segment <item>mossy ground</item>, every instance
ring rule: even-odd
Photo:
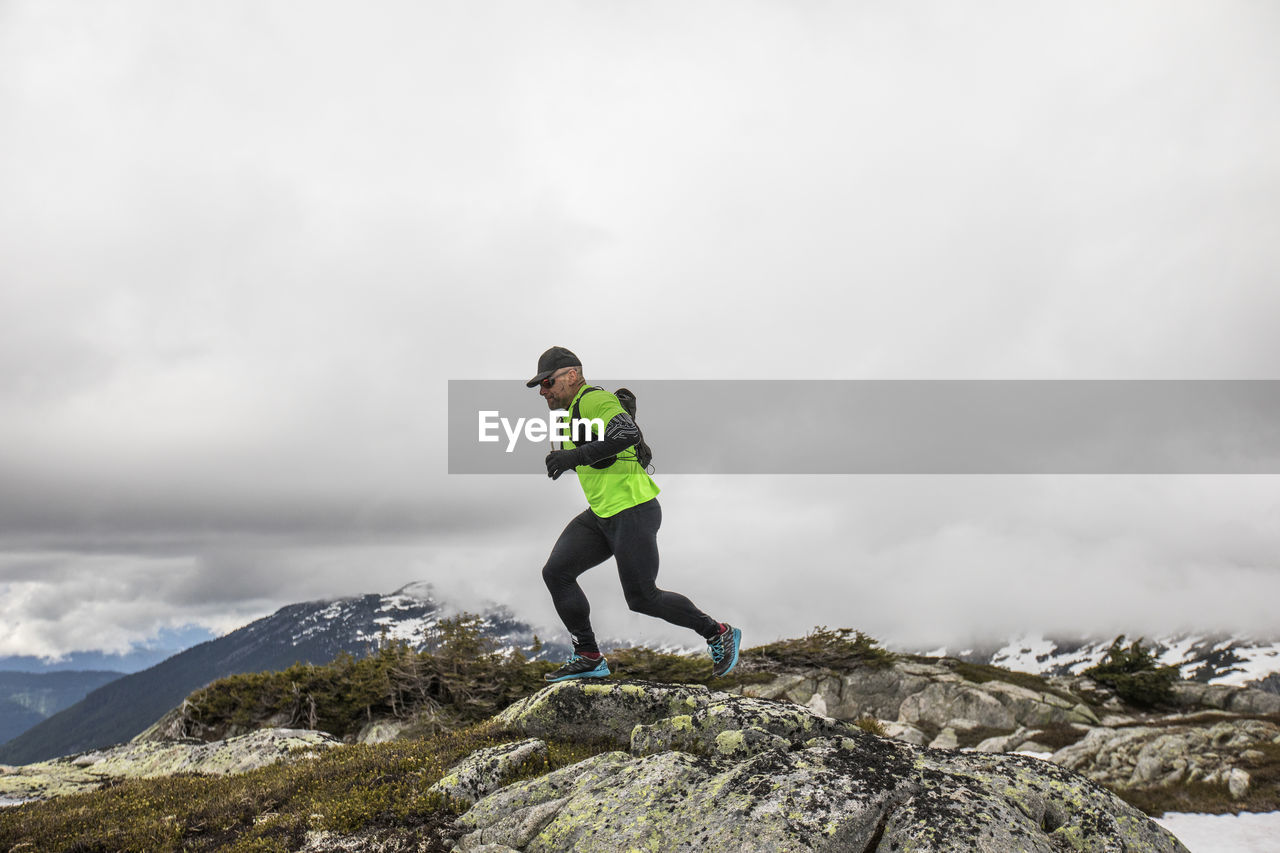
[[[961,661],[948,662],[954,672],[970,682],[980,684],[992,681],[999,681],[1022,687],[1039,693],[1055,695],[1068,701],[1078,702],[1079,698],[1068,692],[1055,687],[1044,678],[1034,674],[1007,670],[993,665],[972,663]]]
[[[454,805],[427,790],[450,766],[477,749],[523,738],[482,723],[425,740],[339,747],[314,758],[275,765],[237,776],[214,777],[191,775],[118,782],[98,791],[12,807],[0,811],[0,849],[19,851],[222,851],[287,851],[297,849],[310,829],[342,833],[394,829],[398,836],[412,835],[429,849],[439,849],[443,834],[456,814]],[[607,743],[549,742],[549,761],[533,760],[523,770],[522,777],[536,776],[613,748]]]

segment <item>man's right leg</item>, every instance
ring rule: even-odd
[[[612,549],[597,523],[591,510],[587,509],[570,521],[558,539],[542,572],[543,578],[552,597],[557,613],[572,637],[575,654],[599,654],[589,617],[590,611],[589,603],[577,580],[580,574],[612,557]]]

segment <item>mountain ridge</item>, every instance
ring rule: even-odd
[[[1234,636],[1224,633],[1177,632],[1146,638],[1133,635],[1125,638],[1126,643],[1141,640],[1144,647],[1151,648],[1158,664],[1177,666],[1182,679],[1206,684],[1263,689],[1280,694],[1280,641],[1248,636]],[[1039,675],[1081,675],[1084,670],[1101,662],[1115,638],[1054,636],[1036,633],[1027,633],[1012,638],[1000,646],[970,647],[952,653],[945,646],[927,653],[934,657],[952,656],[971,663],[982,663]]]
[[[179,704],[194,690],[232,674],[285,669],[296,663],[325,664],[344,652],[359,655],[378,643],[384,634],[391,640],[402,640],[417,648],[429,647],[433,627],[451,614],[448,605],[436,599],[431,585],[415,582],[387,595],[372,594],[291,604],[219,638],[200,643],[142,671],[126,675],[92,691],[79,702],[47,718],[0,747],[0,763],[25,764],[129,741]],[[534,658],[568,655],[569,647],[551,643],[538,647],[532,627],[518,620],[506,607],[493,606],[480,614],[483,633],[505,649],[518,649]]]

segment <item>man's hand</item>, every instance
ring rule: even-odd
[[[582,448],[574,448],[565,450],[551,451],[545,458],[548,477],[555,480],[566,471],[571,470],[584,463]]]

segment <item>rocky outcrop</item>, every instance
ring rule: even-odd
[[[813,671],[784,674],[767,683],[742,687],[743,696],[785,700],[813,708],[820,713],[845,720],[869,716],[918,730],[931,739],[960,720],[962,727],[1012,732],[1018,728],[1062,724],[1098,725],[1100,721],[1090,705],[1064,691],[1034,689],[994,678],[980,683],[967,679],[956,671],[957,661],[930,662],[906,660],[884,668],[861,666],[843,672]]]
[[[239,737],[208,743],[193,740],[136,742],[103,750],[17,767],[0,766],[0,798],[17,801],[46,798],[91,790],[113,780],[165,776],[180,773],[226,774],[241,773],[297,756],[294,750],[303,747],[313,751],[339,745],[338,741],[322,732],[290,729],[263,729]]]
[[[1265,756],[1264,750],[1280,743],[1280,725],[1260,720],[1236,719],[1205,725],[1139,726],[1115,729],[1095,728],[1080,742],[1056,752],[1051,760],[1101,783],[1117,788],[1165,787],[1186,782],[1202,782],[1227,786],[1232,797],[1242,799],[1251,785],[1248,767]]]
[[[1177,704],[1185,708],[1207,708],[1218,709],[1238,714],[1280,714],[1280,694],[1258,689],[1206,684],[1185,681],[1174,684],[1174,697]]]
[[[1153,822],[1095,784],[1060,767],[1026,757],[930,750],[870,734],[855,726],[796,705],[687,686],[628,683],[583,684],[570,682],[551,686],[507,709],[496,721],[532,739],[608,739],[618,748],[530,780],[507,785],[479,799],[459,820],[461,851],[615,851],[621,849],[776,851],[852,850],[885,851],[1183,851],[1182,844]]]
[[[1280,695],[1254,689],[1184,682],[1175,685],[1174,703],[1182,711],[1166,716],[1139,713],[1126,705],[1108,688],[1080,675],[1042,679],[986,668],[974,668],[954,660],[916,659],[901,659],[889,668],[856,667],[842,672],[815,670],[786,673],[767,683],[742,687],[743,695],[787,700],[841,719],[875,716],[888,736],[918,745],[949,749],[968,748],[991,753],[1032,753],[1118,789],[1155,790],[1196,782],[1224,786],[1238,802],[1256,786],[1250,771],[1260,766],[1257,745],[1266,741],[1266,728],[1280,722]],[[1205,720],[1206,708],[1219,715]],[[1244,715],[1268,718],[1250,721]]]

